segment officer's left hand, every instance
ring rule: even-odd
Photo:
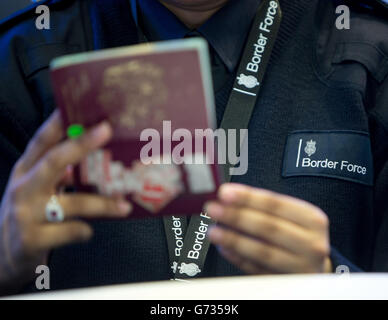
[[[206,207],[206,211],[218,224],[209,231],[209,237],[213,244],[217,245],[224,257],[244,271],[251,274],[276,273],[312,273],[331,272],[331,265],[329,257],[330,249],[328,218],[323,211],[308,202],[269,191],[236,184],[225,184],[220,188],[218,201],[209,203]]]

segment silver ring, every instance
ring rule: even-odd
[[[56,223],[63,222],[65,217],[63,208],[62,207],[59,203],[58,199],[56,195],[51,196],[51,197],[46,205],[45,211],[46,213],[46,218],[48,222],[52,222]]]

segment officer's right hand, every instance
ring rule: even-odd
[[[112,136],[112,130],[108,123],[103,123],[93,128],[76,140],[63,140],[64,132],[59,112],[54,112],[34,137],[27,147],[26,151],[14,167],[1,203],[0,212],[0,290],[3,294],[12,293],[19,289],[26,283],[32,280],[37,266],[47,263],[47,257],[50,250],[65,245],[90,239],[92,235],[92,229],[87,223],[77,218],[115,218],[127,216],[131,210],[131,205],[120,197],[110,198],[101,196],[76,193],[68,194],[59,194],[57,198],[65,213],[65,221],[61,223],[51,223],[46,220],[45,209],[50,197],[55,194],[68,166],[79,163],[88,153],[105,145]]]

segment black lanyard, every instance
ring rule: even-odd
[[[247,129],[258,97],[273,48],[279,29],[282,15],[279,0],[263,0],[255,17],[242,57],[232,91],[227,104],[220,127],[225,130],[234,129],[239,134],[241,129]],[[172,216],[163,218],[169,254],[170,266],[174,275],[174,280],[181,280],[193,278],[201,274],[203,270],[210,243],[206,235],[209,228],[214,223],[206,213],[192,216],[189,224],[187,217],[180,217]],[[230,182],[231,178],[230,170],[232,165],[228,164],[224,166],[226,180]],[[142,31],[138,27],[139,41],[148,42]],[[236,155],[240,153],[240,144],[236,143],[237,151]],[[237,141],[241,141],[245,138],[237,136]],[[132,5],[132,10],[136,11],[136,7]]]
[[[239,133],[241,129],[247,129],[258,97],[280,25],[282,16],[279,0],[264,0],[260,6],[248,38],[238,70],[236,79],[220,127],[225,130],[234,129]],[[164,217],[164,224],[167,240],[170,264],[174,275],[174,280],[181,280],[193,278],[201,274],[203,270],[210,243],[206,235],[208,229],[214,222],[203,212],[201,215],[192,216],[189,225],[186,217]],[[229,170],[231,165],[225,165],[225,178],[230,182],[231,176]]]

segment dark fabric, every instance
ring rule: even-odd
[[[335,9],[332,2],[327,0],[281,0],[284,18],[258,102],[249,127],[249,169],[246,175],[234,178],[234,181],[271,190],[304,199],[320,207],[329,216],[331,244],[335,249],[331,257],[334,267],[343,263],[353,270],[388,270],[387,243],[388,204],[386,200],[388,173],[388,107],[386,63],[388,55],[388,22],[370,14],[351,12],[351,30],[342,31],[335,28]],[[0,24],[0,67],[1,71],[0,108],[0,188],[4,189],[11,168],[24,149],[27,142],[54,107],[47,69],[50,59],[61,54],[112,46],[129,45],[137,42],[137,33],[130,15],[124,12],[128,7],[126,1],[83,0],[59,0],[42,2],[50,4],[52,31],[37,31],[34,26],[35,13],[31,10]],[[87,244],[75,245],[54,251],[50,259],[50,264],[53,289],[139,281],[161,280],[171,278],[166,242],[161,219],[139,221],[94,223],[95,237]],[[375,175],[373,187],[338,179],[322,177],[281,177],[284,151],[288,133],[298,130],[352,130],[370,133]],[[212,246],[205,268],[204,276],[237,275],[241,272],[225,261]],[[217,118],[219,124],[233,83],[233,71],[223,87],[216,92]],[[37,57],[42,48],[48,48],[44,57]],[[345,51],[351,46],[359,55]],[[228,37],[223,32],[219,37]]]
[[[236,68],[240,60],[243,48],[256,12],[261,0],[230,0],[226,5],[201,26],[197,30],[207,41],[221,59],[231,73]],[[131,0],[133,7],[136,2],[139,11],[134,14],[137,24],[143,27],[146,36],[152,41],[177,39],[185,37],[191,30],[186,26],[165,7],[160,2],[152,0]],[[220,30],[228,36],[220,36]]]
[[[247,37],[255,15],[261,0],[232,0],[223,8],[214,15],[203,25],[196,30],[191,30],[186,26],[171,12],[158,1],[150,0],[130,0],[133,10],[132,14],[136,24],[142,31],[146,39],[150,42],[185,38],[190,37],[203,37],[209,43],[210,55],[212,65],[213,85],[216,92],[222,89],[231,74],[238,66]],[[219,29],[228,34],[227,37],[219,37]]]

